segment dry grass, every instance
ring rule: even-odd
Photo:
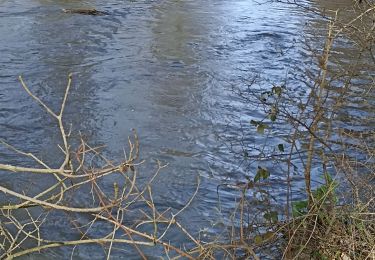
[[[329,211],[321,209],[313,209],[307,214],[300,218],[293,219],[286,227],[286,232],[291,232],[284,254],[284,258],[303,259],[374,259],[375,255],[375,238],[374,236],[375,232],[374,213],[370,213],[366,204],[362,207],[351,208],[347,207],[336,207]]]
[[[331,16],[327,19],[326,40],[320,52],[312,47],[310,49],[316,59],[316,67],[305,73],[309,79],[300,83],[308,88],[308,92],[299,96],[285,84],[275,84],[269,90],[259,93],[256,87],[233,87],[235,93],[252,107],[262,109],[265,115],[263,120],[250,122],[255,127],[258,134],[262,134],[266,140],[271,137],[274,123],[279,123],[290,131],[284,139],[284,145],[278,148],[243,146],[239,150],[246,151],[246,164],[251,165],[265,165],[265,161],[278,170],[261,168],[249,174],[248,179],[239,185],[232,184],[233,192],[240,192],[237,206],[233,216],[235,224],[228,235],[231,241],[244,242],[250,244],[258,256],[275,259],[375,259],[375,194],[374,190],[375,170],[375,145],[374,119],[374,93],[375,83],[374,76],[375,60],[373,59],[375,27],[375,3],[364,1],[350,8],[350,19],[341,17],[343,10],[330,11]],[[305,201],[300,198],[295,199],[293,192],[293,175],[303,173]],[[286,203],[282,205],[272,197],[272,188],[278,189],[280,184],[287,188]],[[350,63],[347,62],[347,53],[340,53],[338,41],[345,41],[352,46]],[[277,182],[271,179],[274,172],[280,177],[282,171],[286,178]],[[250,257],[240,250],[233,250],[238,258]],[[369,113],[365,116],[360,115],[361,108]],[[255,79],[251,84],[258,84]],[[313,184],[320,180],[320,185]]]
[[[140,163],[138,138],[135,132],[129,143],[122,162],[115,163],[103,156],[102,147],[92,147],[82,137],[79,145],[74,148],[70,141],[70,132],[64,127],[63,114],[73,78],[70,74],[60,110],[56,113],[33,93],[20,77],[20,81],[25,91],[54,119],[61,138],[62,161],[59,167],[52,167],[32,153],[21,150],[2,140],[2,144],[19,155],[33,160],[39,167],[23,167],[16,165],[0,164],[0,171],[21,174],[53,176],[54,183],[32,195],[22,190],[13,190],[1,185],[0,190],[5,196],[7,202],[2,202],[0,208],[0,258],[10,259],[61,247],[70,248],[72,257],[79,246],[93,244],[102,249],[107,259],[127,248],[137,252],[140,258],[147,259],[147,248],[158,247],[166,258],[207,259],[260,259],[264,257],[290,259],[375,259],[375,198],[373,189],[375,177],[375,134],[373,129],[357,130],[357,123],[367,126],[371,123],[359,121],[348,122],[353,128],[341,128],[338,123],[353,98],[370,101],[368,105],[373,110],[375,80],[373,73],[375,62],[373,55],[375,25],[368,22],[375,19],[375,7],[371,2],[363,1],[363,5],[355,7],[358,14],[348,22],[341,22],[336,11],[328,23],[326,42],[321,53],[316,53],[318,73],[310,73],[309,95],[299,97],[275,85],[269,93],[267,101],[263,96],[249,91],[250,97],[240,94],[250,102],[256,101],[259,107],[263,107],[266,115],[262,122],[253,122],[259,132],[267,132],[276,118],[290,127],[288,146],[279,148],[278,154],[265,157],[264,149],[260,149],[263,155],[250,157],[253,161],[275,160],[286,171],[283,183],[287,188],[286,205],[275,205],[272,194],[273,181],[268,179],[270,172],[265,168],[259,167],[254,178],[228,187],[238,194],[235,209],[229,217],[233,225],[215,239],[203,242],[178,221],[180,215],[190,204],[198,191],[199,179],[196,191],[183,208],[175,213],[170,208],[159,212],[152,197],[152,182],[165,166],[158,163],[158,168],[147,183],[139,184],[137,167]],[[350,64],[341,65],[332,53],[338,37],[346,37],[357,49],[357,59]],[[304,178],[306,201],[299,201],[299,212],[293,212],[295,200],[292,193],[292,177],[296,160],[301,165]],[[79,239],[57,240],[49,237],[48,224],[54,214],[69,220],[66,228]],[[193,244],[189,249],[169,240],[169,233],[177,231]],[[113,190],[104,189],[101,184],[105,181],[113,181]],[[316,176],[312,168],[318,164],[321,170],[320,176]],[[321,186],[313,187],[313,180],[323,179]],[[357,80],[363,80],[364,84],[358,87],[352,84]],[[76,201],[81,195],[85,198],[83,204]],[[269,128],[264,127],[271,117]]]

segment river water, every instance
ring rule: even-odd
[[[60,141],[54,123],[23,91],[17,79],[20,74],[36,94],[53,108],[58,108],[65,89],[68,73],[73,71],[73,86],[65,114],[66,122],[72,125],[73,133],[81,132],[95,145],[107,144],[107,156],[120,161],[132,128],[136,129],[140,138],[141,158],[147,160],[140,168],[141,176],[146,180],[156,168],[156,159],[169,164],[155,181],[153,190],[158,205],[178,210],[187,202],[195,190],[198,175],[202,182],[196,198],[180,218],[195,233],[219,218],[216,189],[220,183],[235,183],[255,174],[256,165],[245,169],[240,166],[241,159],[229,148],[251,119],[260,120],[264,115],[255,108],[243,102],[233,90],[233,86],[243,86],[257,75],[265,88],[287,80],[291,85],[311,62],[304,42],[313,29],[308,21],[315,18],[301,9],[274,3],[262,4],[247,0],[174,1],[170,0],[129,1],[117,0],[102,1],[24,0],[1,0],[0,6],[0,137],[13,145],[35,153],[48,162],[61,161],[61,154],[56,146]],[[62,13],[62,8],[95,8],[109,13],[103,16],[90,16]],[[27,179],[1,177],[1,183],[18,190],[31,182]],[[233,207],[233,195],[224,189],[221,194],[222,209],[230,211]],[[1,162],[20,164],[28,163],[1,149]],[[264,141],[253,132],[241,135],[242,142],[258,144]],[[274,191],[275,197],[284,198],[285,189],[282,185]],[[54,257],[63,257],[64,252],[56,251]],[[281,133],[278,139],[270,140],[276,144],[283,138]],[[77,256],[84,258],[90,256],[87,252]],[[39,184],[35,179],[30,186]],[[296,86],[296,91],[305,91]],[[298,181],[303,176],[294,176]],[[59,236],[64,239],[64,230]]]

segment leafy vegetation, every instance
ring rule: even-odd
[[[367,21],[375,21],[375,5],[364,0],[362,5],[353,6],[353,10],[356,15],[348,22],[341,21],[337,11],[327,18],[327,37],[321,51],[313,52],[316,67],[306,72],[305,86],[308,91],[298,94],[286,83],[270,85],[268,89],[257,92],[247,87],[237,91],[245,101],[262,109],[264,116],[263,120],[252,120],[248,122],[250,134],[257,134],[265,138],[261,147],[242,147],[241,152],[249,170],[243,182],[226,185],[236,196],[235,207],[230,216],[224,216],[225,224],[222,233],[212,239],[203,241],[197,234],[192,234],[179,221],[179,216],[192,202],[199,188],[199,180],[194,194],[179,211],[158,209],[152,195],[152,181],[165,166],[159,163],[156,171],[146,183],[140,184],[138,180],[139,144],[137,134],[129,138],[128,149],[123,161],[115,163],[105,157],[99,148],[92,147],[82,137],[78,145],[72,144],[63,121],[63,115],[71,84],[71,74],[59,111],[55,112],[34,94],[20,77],[20,82],[24,89],[55,121],[61,140],[62,161],[59,167],[53,167],[34,155],[1,141],[3,145],[19,155],[32,159],[35,165],[24,167],[16,165],[0,164],[0,170],[10,173],[38,175],[43,174],[53,179],[52,185],[43,188],[36,194],[29,194],[0,185],[6,201],[1,203],[0,240],[1,258],[10,259],[60,247],[73,247],[92,244],[102,248],[108,259],[118,243],[138,252],[141,259],[147,259],[145,252],[149,248],[157,248],[169,258],[206,259],[259,259],[263,257],[282,259],[375,259],[374,178],[375,132],[359,120],[360,115],[354,113],[344,128],[341,118],[356,107],[353,98],[368,103],[370,112],[374,110],[374,65],[373,51],[375,42],[374,24]],[[76,232],[72,240],[62,241],[51,238],[48,233],[42,231],[53,219],[53,214],[69,219],[69,227]],[[350,65],[336,57],[335,40],[346,39],[355,49],[356,58]],[[267,141],[274,137],[274,124],[282,124],[286,133],[276,136],[274,144]],[[294,175],[303,176],[304,190],[300,193],[293,181]],[[185,237],[191,244],[182,246],[172,239],[177,232]],[[280,201],[273,194],[280,185],[285,189],[285,197]],[[101,188],[107,181],[114,187],[111,191]],[[84,203],[77,204],[73,199],[84,195]],[[146,226],[152,233],[145,232]]]

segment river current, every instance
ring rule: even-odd
[[[34,153],[49,162],[61,162],[62,155],[56,145],[60,140],[54,123],[22,89],[18,79],[19,74],[37,95],[54,109],[58,108],[65,89],[68,73],[73,72],[73,84],[65,114],[66,122],[72,125],[72,133],[82,132],[92,144],[106,145],[106,155],[113,160],[121,161],[128,137],[135,128],[140,138],[141,158],[146,162],[140,166],[140,180],[149,178],[156,168],[156,159],[168,164],[153,184],[154,199],[158,205],[178,210],[186,203],[194,192],[200,175],[201,184],[197,196],[181,217],[181,221],[187,224],[195,234],[219,219],[217,188],[222,183],[234,183],[244,180],[244,176],[254,176],[255,165],[245,169],[241,168],[241,157],[230,148],[240,134],[242,143],[262,143],[263,139],[257,137],[256,131],[243,133],[244,125],[248,128],[250,120],[261,120],[264,116],[261,111],[243,101],[233,89],[238,86],[244,86],[256,76],[265,88],[286,81],[291,84],[303,75],[303,69],[311,64],[310,54],[304,43],[314,29],[309,21],[317,18],[293,6],[274,3],[261,4],[248,0],[218,0],[196,1],[148,0],[134,1],[112,0],[105,1],[21,0],[1,0],[0,5],[0,137],[13,145]],[[40,180],[3,176],[0,183],[15,189],[39,185]],[[63,13],[62,8],[95,8],[109,14],[101,16],[93,16]],[[223,188],[220,195],[220,208],[227,212],[233,209],[234,196]],[[1,148],[0,162],[22,165],[27,162]],[[285,198],[285,189],[282,185],[274,191],[274,197]],[[77,257],[88,258],[90,252],[77,252]],[[55,227],[64,226],[65,220],[56,220]],[[57,250],[53,256],[64,258],[64,252]],[[278,144],[282,138],[282,134],[270,143]],[[101,257],[101,253],[91,252],[91,257]],[[64,238],[66,230],[62,230],[57,236]],[[295,86],[297,91],[307,91],[301,87]],[[302,180],[302,176],[295,176],[296,181]],[[326,26],[319,28],[324,32]]]

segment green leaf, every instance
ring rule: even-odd
[[[251,124],[255,126],[256,126],[260,123],[258,121],[252,120],[251,119],[250,124]]]
[[[260,167],[259,166],[256,174],[254,178],[254,182],[260,181],[262,179],[267,179],[270,175],[270,174],[267,169]]]
[[[278,212],[276,211],[271,211],[266,213],[265,212],[264,217],[265,219],[273,223],[276,223],[278,220]]]
[[[254,237],[254,241],[256,245],[260,245],[263,241],[263,237],[260,235],[258,235]]]
[[[284,145],[282,144],[278,144],[278,148],[280,152],[284,152]]]
[[[327,184],[331,184],[335,182],[334,181],[331,175],[327,172],[325,172],[325,175],[324,173],[326,180],[327,178]]]
[[[278,86],[275,86],[272,88],[272,92],[278,96],[280,97],[282,93],[282,87]]]
[[[323,203],[334,203],[336,204],[338,200],[336,194],[336,187],[338,186],[337,182],[335,182],[329,174],[330,173],[325,173],[326,183],[327,184],[322,185],[316,189],[313,193],[314,198],[318,201],[322,202]]]
[[[250,123],[252,125],[256,126],[257,128],[257,132],[263,134],[265,129],[268,128],[268,125],[264,123],[263,123],[260,121],[251,120]]]
[[[260,175],[257,173],[254,178],[254,182],[256,182],[260,180]]]
[[[257,127],[257,132],[261,134],[264,134],[264,130],[269,127],[268,126],[268,125],[265,124],[260,122]]]
[[[305,215],[307,212],[308,203],[307,200],[302,200],[304,201],[300,201],[292,202],[292,213],[293,217],[297,217]]]
[[[254,237],[254,243],[257,245],[259,245],[263,243],[272,238],[275,234],[274,232],[268,231],[267,232],[263,234],[257,235]]]
[[[275,234],[274,232],[268,231],[263,235],[263,238],[264,240],[268,240],[272,238]]]
[[[275,105],[273,105],[270,112],[269,113],[270,120],[273,122],[277,119],[277,116],[279,112],[277,106]]]

